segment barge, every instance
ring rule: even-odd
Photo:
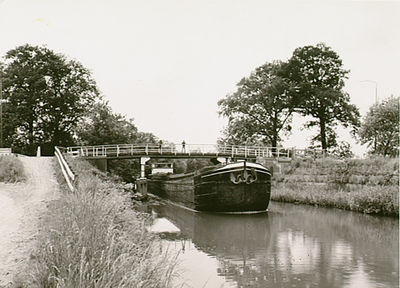
[[[153,194],[170,200],[192,210],[207,212],[262,212],[267,210],[269,204],[271,192],[271,172],[265,167],[260,164],[243,161],[226,164],[221,164],[204,168],[191,173],[182,174],[160,173],[151,174],[147,180],[148,192]]]

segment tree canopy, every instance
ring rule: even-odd
[[[361,126],[358,132],[358,136],[361,144],[366,144],[369,148],[368,154],[386,156],[398,156],[399,150],[399,103],[400,97],[394,97],[392,96],[380,103],[376,103],[371,107],[362,121]]]
[[[241,143],[258,142],[276,147],[281,139],[280,133],[289,133],[291,129],[290,122],[296,98],[293,97],[294,93],[291,93],[290,88],[284,78],[281,76],[283,63],[279,61],[271,63],[267,63],[255,69],[249,77],[241,79],[237,86],[237,91],[228,95],[223,99],[218,102],[220,109],[219,113],[229,119],[228,127],[225,132],[226,137],[225,141],[233,144],[237,142]]]
[[[140,132],[134,123],[134,119],[128,119],[123,115],[113,112],[107,102],[98,102],[89,111],[85,117],[80,120],[76,134],[78,142],[83,145],[96,145],[119,144],[148,143],[158,143],[158,139],[153,133]]]
[[[8,51],[4,57],[4,70],[2,74],[3,84],[3,96],[8,102],[4,107],[4,141],[6,145],[11,146],[20,153],[34,154],[37,146],[47,147],[48,153],[52,153],[54,145],[70,145],[74,143],[74,131],[79,119],[95,102],[99,95],[97,85],[91,76],[91,72],[80,63],[61,54],[57,54],[46,47],[32,46],[27,44]]]
[[[128,143],[133,143],[136,141],[138,130],[134,124],[132,119],[127,119],[123,116],[119,114],[113,113],[107,102],[100,102],[95,104],[86,116],[80,122],[77,131],[77,138],[79,143],[83,145],[100,145]]]
[[[320,43],[315,46],[306,46],[295,49],[292,56],[289,60],[286,67],[286,76],[291,85],[296,88],[301,96],[301,101],[298,102],[298,107],[297,111],[304,116],[312,116],[315,120],[308,121],[305,125],[305,128],[319,127],[319,134],[313,137],[312,142],[317,141],[321,143],[321,148],[325,150],[333,147],[337,145],[335,128],[339,123],[345,127],[352,127],[354,131],[359,125],[359,119],[360,115],[357,107],[350,103],[350,95],[343,90],[345,80],[349,71],[344,69],[342,62],[337,53],[323,43]]]
[[[337,141],[336,125],[340,124],[346,127],[352,127],[354,132],[359,125],[359,112],[356,106],[350,103],[350,97],[343,89],[345,80],[349,72],[343,68],[342,62],[337,53],[323,43],[319,43],[315,46],[306,46],[295,49],[292,56],[287,62],[279,61],[264,64],[253,71],[250,76],[241,80],[237,85],[237,91],[228,95],[218,102],[220,115],[228,118],[229,122],[224,132],[225,137],[222,141],[233,143],[242,143],[257,142],[277,147],[283,135],[288,135],[291,130],[292,115],[296,113],[315,118],[305,123],[305,128],[309,129],[315,126],[319,127],[319,133],[313,137],[312,142],[320,142],[320,148],[325,149],[336,147]]]

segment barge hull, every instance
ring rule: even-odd
[[[227,165],[223,167],[212,167],[189,174],[177,175],[158,175],[148,180],[148,189],[150,193],[154,194],[180,204],[194,210],[208,212],[255,212],[266,211],[269,204],[271,192],[271,175],[266,168],[258,164],[247,165],[245,164],[240,165],[236,163],[233,165]]]

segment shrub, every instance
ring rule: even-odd
[[[24,170],[23,165],[19,159],[17,157],[13,156],[4,156],[0,157],[0,182],[7,182],[5,183],[14,182],[18,182],[26,180],[26,176]]]
[[[398,215],[399,203],[398,195],[398,191],[393,187],[377,186],[375,187],[370,187],[364,191],[360,191],[354,194],[350,202],[350,209],[352,210],[370,214],[393,215]]]

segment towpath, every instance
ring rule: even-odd
[[[29,259],[30,251],[34,246],[36,237],[38,233],[38,223],[40,215],[46,210],[47,202],[57,198],[59,195],[58,185],[55,179],[53,164],[55,165],[53,157],[19,157],[24,165],[25,171],[27,178],[26,182],[9,184],[0,183],[0,287],[11,287],[14,275],[18,272],[18,267]]]

